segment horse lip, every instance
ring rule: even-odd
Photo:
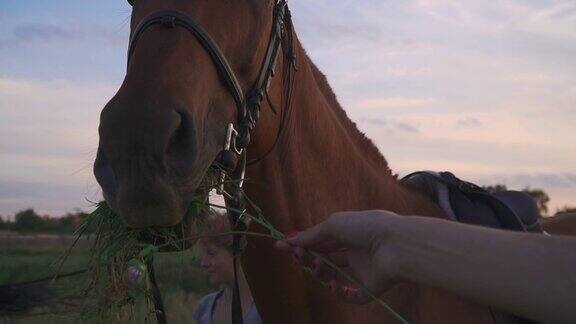
[[[117,207],[116,200],[115,196],[103,190],[102,191],[102,192],[104,200],[108,206],[115,214],[119,216],[118,208]]]
[[[172,228],[176,231],[179,242],[177,247],[171,246],[161,247],[160,252],[169,252],[186,250],[191,248],[197,242],[193,238],[195,234],[194,220],[188,212],[189,207],[193,197],[198,195],[203,183],[208,177],[217,175],[214,173],[222,169],[218,165],[218,159],[219,155],[216,155],[204,169],[196,173],[193,178],[182,181],[178,183],[174,177],[169,180],[164,178],[165,183],[173,188],[178,198],[177,206],[181,216],[178,223],[168,226],[139,226],[139,224],[130,224],[120,211],[118,198],[120,190],[114,192],[102,191],[104,198],[108,205],[123,221],[128,226],[132,228],[147,228],[151,227],[162,228]],[[146,244],[162,245],[159,238],[149,237],[141,237],[141,241]],[[120,183],[119,189],[122,185]]]

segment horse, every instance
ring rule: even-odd
[[[134,0],[131,22],[132,35],[126,76],[118,91],[103,108],[100,118],[98,150],[93,170],[107,203],[131,228],[164,227],[190,223],[186,210],[208,171],[222,153],[223,143],[229,143],[231,131],[230,124],[243,127],[239,120],[259,120],[249,125],[249,142],[243,135],[245,166],[245,193],[260,209],[274,227],[285,233],[317,224],[334,212],[375,209],[387,209],[403,215],[417,214],[443,218],[447,216],[432,201],[400,183],[373,142],[360,132],[339,104],[325,77],[307,55],[287,17],[278,25],[276,18],[280,0],[252,0],[236,1],[214,0],[183,1],[171,0]],[[292,257],[276,250],[266,238],[248,237],[246,249],[241,261],[256,303],[264,323],[395,323],[396,319],[377,305],[352,305],[343,303],[297,264]],[[402,282],[381,297],[411,323],[492,323],[493,319],[488,306],[475,303],[439,289]],[[259,89],[259,109],[245,112],[237,93],[261,83],[262,62],[269,62],[270,44],[275,35],[285,34],[279,42],[279,52],[266,81],[267,87]],[[256,224],[250,224],[250,231],[266,231]],[[185,235],[193,236],[195,226],[188,226]]]
[[[544,217],[540,219],[541,225],[546,232],[553,235],[567,235],[576,236],[576,213],[561,213],[551,217]]]

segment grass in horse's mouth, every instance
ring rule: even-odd
[[[128,316],[126,320],[130,321],[130,313],[126,306],[134,306],[136,301],[144,299],[150,311],[148,315],[153,317],[153,306],[151,302],[151,293],[147,267],[154,253],[162,251],[181,251],[190,246],[185,234],[186,226],[202,227],[202,215],[207,215],[213,212],[208,200],[208,192],[216,186],[215,177],[212,172],[208,172],[201,185],[196,191],[195,197],[190,204],[181,224],[170,227],[154,227],[139,229],[129,228],[115,212],[103,201],[95,204],[95,209],[84,221],[77,230],[76,234],[79,239],[90,227],[95,229],[93,236],[94,242],[90,252],[91,257],[88,266],[88,286],[85,292],[85,296],[88,301],[81,311],[88,321],[95,318],[106,319]],[[61,259],[64,262],[66,255]]]
[[[110,318],[119,314],[129,314],[122,310],[127,306],[134,305],[137,300],[145,299],[147,301],[151,299],[147,266],[153,255],[161,249],[159,246],[173,250],[182,250],[185,243],[178,232],[177,227],[133,229],[127,227],[116,213],[110,209],[105,202],[100,202],[85,223],[80,227],[79,232],[90,226],[95,226],[94,243],[90,251],[91,256],[88,266],[88,286],[85,292],[86,298],[90,301],[81,312],[88,318]],[[193,202],[188,212],[193,220],[199,217],[200,202]],[[153,313],[152,305],[149,301],[147,305]]]

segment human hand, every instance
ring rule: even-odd
[[[323,257],[336,265],[360,282],[374,294],[379,295],[394,285],[398,276],[398,260],[392,240],[394,232],[393,228],[400,216],[391,212],[379,210],[358,212],[344,212],[333,214],[325,221],[291,237],[276,243],[278,249],[292,252],[302,264],[311,268],[314,275],[324,282],[328,282],[332,290],[348,302],[361,304],[371,301],[370,296],[363,290],[353,284],[323,260]]]

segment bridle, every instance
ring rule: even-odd
[[[287,87],[284,94],[285,105],[283,115],[284,116],[290,105],[296,62],[293,37],[294,31],[290,12],[286,0],[274,0],[273,23],[267,50],[259,74],[250,91],[245,95],[236,75],[218,45],[194,18],[183,12],[175,10],[165,10],[153,12],[142,19],[132,33],[129,44],[127,66],[129,67],[137,42],[145,31],[151,26],[158,25],[171,29],[178,27],[184,28],[193,34],[204,50],[208,53],[221,80],[234,100],[238,113],[238,121],[229,124],[226,130],[226,139],[218,159],[215,163],[220,172],[220,186],[217,192],[224,196],[235,233],[247,230],[247,221],[244,216],[246,209],[246,201],[243,191],[243,183],[246,166],[262,159],[261,158],[248,162],[246,150],[250,142],[252,133],[259,119],[262,100],[266,97],[273,111],[275,111],[268,95],[268,89],[274,76],[277,61],[284,39],[287,40],[284,54],[288,64],[288,80],[284,80]],[[235,279],[232,306],[232,324],[243,324],[243,318],[237,279],[237,256],[243,251],[242,235],[235,234],[233,239],[234,269]],[[159,290],[154,277],[153,263],[149,263],[149,268],[153,289],[153,298],[158,323],[166,323],[166,317]],[[280,125],[274,148],[278,140],[283,123]],[[127,0],[132,6],[134,0]],[[227,176],[232,181],[225,181]]]

